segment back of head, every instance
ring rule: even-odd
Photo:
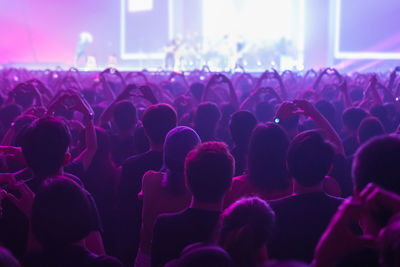
[[[185,188],[184,173],[184,164],[187,154],[199,144],[201,143],[200,138],[194,130],[188,127],[180,126],[169,131],[166,137],[164,145],[164,167],[167,171],[166,182],[167,185],[174,193],[178,192],[182,192]]]
[[[166,104],[158,104],[150,106],[146,109],[143,115],[142,123],[146,133],[150,140],[154,144],[159,144],[159,145],[164,143],[165,137],[170,130],[176,127],[177,121],[177,116],[175,110],[170,105]]]
[[[372,138],[376,136],[383,135],[385,132],[384,128],[380,121],[376,118],[372,117],[367,117],[361,121],[360,125],[358,129],[358,141],[361,145],[367,141]]]
[[[253,132],[250,140],[248,158],[248,172],[251,183],[256,186],[264,188],[266,190],[277,190],[286,188],[289,184],[287,168],[286,167],[287,151],[289,144],[289,140],[284,130],[279,125],[271,123],[267,123],[266,125],[260,125],[255,128]]]
[[[187,186],[192,193],[194,198],[199,201],[207,203],[215,203],[223,199],[225,193],[230,188],[234,171],[234,159],[228,150],[226,144],[219,142],[205,142],[190,152],[187,156],[185,162],[185,173]]]
[[[363,109],[359,108],[347,108],[343,113],[342,118],[344,126],[348,127],[346,128],[352,131],[356,131],[358,128],[362,120],[368,116],[368,115]]]
[[[257,262],[260,249],[265,245],[270,238],[272,234],[275,221],[275,214],[268,204],[259,198],[255,197],[240,200],[233,204],[225,210],[221,217],[221,228],[218,242],[231,256],[236,266],[257,266]]]
[[[56,174],[65,162],[65,156],[70,143],[70,135],[67,126],[61,121],[53,117],[44,117],[33,122],[31,126],[26,130],[22,138],[22,143],[21,148],[28,167],[30,167],[36,176],[47,177]]]
[[[91,215],[92,209],[88,198],[79,185],[67,178],[63,177],[58,177],[46,180],[40,189],[37,193],[33,204],[31,221],[33,233],[41,245],[45,248],[60,248],[78,242],[87,236],[91,229]]]
[[[129,101],[119,101],[114,108],[113,113],[113,118],[115,123],[119,130],[123,131],[127,131],[132,129],[135,127],[137,120],[136,113],[136,109],[134,105]]]
[[[12,254],[12,253],[5,248],[4,247],[0,247],[0,267],[20,267],[20,265],[18,261]]]
[[[324,178],[327,174],[333,161],[334,151],[331,145],[325,141],[319,132],[315,131],[307,131],[297,135],[292,141],[289,146],[288,153],[287,163],[289,171],[294,178],[300,185],[309,187],[318,185]]]
[[[214,134],[217,124],[219,121],[221,117],[221,115],[220,111],[218,107],[215,103],[205,102],[206,103],[201,103],[198,107],[195,114],[194,122],[196,131],[198,132],[201,137],[203,137],[203,134]],[[206,141],[208,140],[204,140],[202,141]]]
[[[240,144],[245,145],[247,145],[249,141],[251,134],[253,130],[256,126],[257,125],[257,121],[254,115],[251,113],[247,111],[239,111],[235,113],[232,116],[230,123],[230,131],[232,138],[236,145]]]
[[[169,267],[205,267],[203,266],[212,267],[234,267],[233,263],[229,255],[226,251],[219,247],[214,245],[206,245],[201,243],[198,243],[187,246],[183,251],[179,259],[173,261],[164,266]]]
[[[358,149],[353,162],[352,173],[355,188],[360,193],[368,183],[373,183],[387,190],[400,194],[400,146],[400,138],[396,136],[383,136],[374,138],[367,142]]]

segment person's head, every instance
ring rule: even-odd
[[[136,113],[136,109],[134,105],[129,101],[119,101],[115,106],[113,110],[113,120],[117,127],[120,131],[130,131],[135,128],[137,120]]]
[[[180,257],[172,261],[165,265],[165,267],[220,267],[233,267],[234,265],[232,260],[228,253],[223,249],[218,246],[214,245],[208,245],[201,243],[196,243],[188,246],[183,250]]]
[[[233,140],[236,145],[247,145],[250,139],[251,134],[253,130],[256,126],[257,125],[257,121],[254,115],[251,113],[247,111],[239,111],[235,113],[232,116],[230,123],[230,133]]]
[[[194,130],[188,127],[179,126],[169,131],[165,139],[164,148],[163,150],[164,164],[165,171],[167,172],[166,180],[166,184],[172,192],[177,193],[183,192],[185,188],[184,171],[184,164],[187,154],[199,144],[201,143],[200,138]]]
[[[0,247],[0,267],[19,267],[21,266],[17,259],[14,257],[10,251],[3,247]]]
[[[373,117],[367,117],[361,121],[360,125],[358,129],[358,135],[357,133],[358,139],[358,143],[361,144],[365,143],[367,141],[372,138],[376,136],[383,135],[385,132],[384,128],[380,121],[377,118]]]
[[[39,243],[46,249],[61,248],[78,242],[85,238],[91,232],[91,218],[92,208],[89,199],[80,186],[70,179],[65,177],[56,177],[47,179],[36,194],[33,205],[32,210],[31,222],[32,226],[32,232]]]
[[[67,153],[70,142],[70,135],[67,126],[59,119],[52,117],[45,117],[35,120],[30,127],[26,129],[21,142],[22,151],[26,162],[29,168],[33,171],[36,176],[44,178],[49,176],[58,174],[62,166],[69,162],[71,154]]]
[[[185,174],[187,186],[196,201],[207,203],[216,203],[220,202],[231,185],[232,179],[234,172],[234,159],[227,148],[226,144],[219,142],[205,142],[197,147],[188,154],[185,160]]]
[[[267,101],[262,101],[256,105],[255,115],[258,121],[262,123],[269,122],[267,121],[272,121],[274,114],[274,106],[270,103]]]
[[[379,137],[375,137],[364,144],[357,151],[353,162],[352,171],[353,180],[356,192],[361,192],[369,183],[373,183],[387,190],[400,194],[400,146],[400,138],[396,136],[383,136]]]
[[[267,242],[272,236],[275,219],[275,214],[268,204],[262,199],[255,197],[242,199],[234,203],[224,211],[221,217],[220,230],[218,243],[222,247],[230,254],[236,266],[258,266],[264,262],[259,262],[260,256],[265,251]]]
[[[289,179],[286,166],[287,152],[289,141],[288,137],[283,129],[278,124],[268,123],[265,125],[260,125],[255,128],[250,138],[248,157],[248,174],[251,183],[257,187],[261,187],[265,190],[271,191],[283,189],[287,188],[289,185]]]
[[[153,145],[161,145],[164,143],[165,137],[170,130],[176,127],[177,121],[177,116],[175,110],[170,105],[166,104],[156,104],[152,105],[146,109],[143,115],[142,121],[145,132],[148,137],[150,141]]]
[[[380,266],[387,267],[395,267],[400,266],[400,216],[398,215],[391,219],[391,221],[380,233],[378,239],[380,259],[379,260]]]
[[[221,117],[220,111],[217,105],[213,103],[208,102],[204,102],[199,105],[196,111],[194,121],[194,125],[197,132],[201,137],[203,142],[205,141],[209,141],[214,138],[216,127]]]
[[[358,128],[362,120],[368,116],[368,115],[363,109],[359,108],[347,108],[343,113],[342,118],[343,122],[343,126],[344,126],[346,131],[350,134],[356,134]]]
[[[305,187],[312,187],[320,184],[328,173],[333,161],[334,151],[331,145],[325,141],[319,132],[315,131],[307,131],[299,134],[294,138],[289,146],[287,160],[287,165],[290,173],[298,184]]]

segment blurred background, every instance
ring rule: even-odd
[[[157,70],[161,69],[176,70],[187,70],[200,69],[205,65],[216,71],[243,69],[250,72],[259,72],[269,68],[299,70],[332,66],[344,71],[375,71],[384,70],[400,64],[400,2],[396,0],[350,0],[214,0],[26,0],[0,0],[0,67],[24,67],[32,69],[77,67],[84,70],[96,70],[111,66],[126,70]]]

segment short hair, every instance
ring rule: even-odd
[[[226,191],[230,188],[234,171],[234,158],[230,153],[225,143],[219,142],[205,142],[197,147],[188,154],[185,161],[185,174],[187,186],[192,193],[194,198],[200,201],[208,203],[214,203],[219,201],[223,198]]]
[[[65,177],[54,177],[46,180],[40,188],[35,197],[32,209],[32,232],[41,245],[45,248],[57,248],[80,241],[90,233],[91,227],[91,218],[92,207],[88,198],[80,186],[70,179]]]
[[[332,164],[334,156],[334,151],[331,145],[325,141],[318,131],[313,130],[311,131],[306,131],[299,134],[294,138],[289,146],[288,153],[287,163],[289,171],[296,181],[303,186],[315,186],[323,180],[327,174]]]
[[[377,118],[373,117],[368,117],[364,119],[363,119],[360,124],[358,130],[358,140],[359,144],[363,144],[364,143],[370,139],[376,136],[383,135],[385,132],[384,128],[382,124]]]
[[[21,146],[24,157],[29,168],[33,171],[35,175],[46,177],[56,174],[62,166],[64,162],[66,153],[70,144],[70,135],[69,130],[63,121],[53,117],[46,117],[35,120],[32,124],[25,132],[22,138],[22,144]]]
[[[352,168],[352,174],[355,187],[360,193],[369,183],[374,183],[383,188],[394,192],[400,195],[400,138],[396,136],[383,136],[379,137],[376,137],[363,144],[358,150],[355,155]]]
[[[258,125],[254,130],[251,136],[248,154],[248,177],[252,185],[262,188],[267,191],[270,191],[286,189],[289,185],[289,174],[286,167],[287,153],[289,143],[289,139],[286,133],[279,125],[272,123],[268,123],[265,125]]]
[[[18,261],[8,249],[4,247],[0,247],[0,266],[3,267],[19,267],[21,266],[19,262]]]
[[[335,124],[336,112],[335,108],[333,104],[326,100],[319,100],[315,105],[316,109],[333,125]]]
[[[163,144],[166,136],[168,132],[176,126],[177,122],[177,115],[175,111],[172,106],[162,103],[164,104],[158,104],[152,105],[145,110],[142,121],[145,132],[148,137],[153,143],[158,144]]]
[[[230,127],[230,133],[232,138],[236,145],[237,144],[246,144],[249,142],[251,134],[253,130],[256,126],[257,125],[257,121],[254,115],[251,113],[247,111],[239,111],[235,113],[232,116],[229,127]]]
[[[130,130],[135,127],[135,125],[137,121],[136,109],[134,105],[129,101],[119,101],[115,106],[113,110],[113,118],[114,122],[118,128],[118,129],[123,131]]]
[[[201,83],[195,82],[197,83],[193,83],[190,87],[190,91],[193,96],[197,101],[201,101],[201,100],[205,86]]]
[[[343,124],[349,129],[353,131],[356,131],[358,128],[362,120],[368,116],[367,112],[360,108],[349,108],[344,111],[342,116]]]
[[[275,222],[275,213],[265,201],[257,197],[248,198],[242,199],[234,203],[224,211],[221,217],[221,224],[218,243],[230,254],[236,266],[256,266],[259,249],[264,245],[266,245],[268,240],[271,238]]]
[[[196,130],[200,130],[200,128],[215,129],[219,120],[221,119],[221,113],[219,108],[215,103],[209,102],[204,102],[200,104],[199,105],[196,111],[194,121],[196,129]]]

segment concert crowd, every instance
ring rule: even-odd
[[[259,267],[400,266],[400,88],[399,67],[380,73],[341,73],[333,68],[298,72],[269,70],[262,73],[215,73],[206,68],[189,72],[174,72],[158,71],[124,72],[111,68],[98,72],[84,72],[76,69],[32,71],[12,68],[0,70],[0,266],[50,267],[57,266],[214,267]]]

